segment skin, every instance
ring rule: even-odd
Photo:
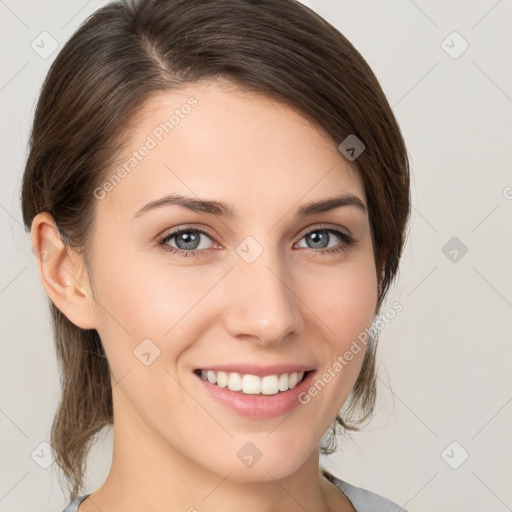
[[[369,220],[366,213],[350,205],[302,218],[294,213],[305,203],[350,191],[366,204],[364,188],[354,165],[341,155],[336,144],[322,129],[285,105],[255,93],[244,92],[224,81],[208,85],[190,84],[172,92],[159,93],[145,104],[119,162],[124,162],[169,115],[192,95],[199,103],[110,193],[96,201],[91,273],[77,254],[64,248],[49,214],[41,212],[32,224],[32,244],[52,242],[56,254],[39,264],[42,283],[54,304],[77,326],[99,331],[112,373],[114,413],[114,450],[111,470],[103,485],[80,505],[80,512],[129,512],[173,510],[209,512],[354,511],[346,495],[319,474],[319,442],[352,390],[362,364],[364,347],[309,404],[297,406],[290,415],[258,420],[241,417],[210,398],[192,370],[220,362],[309,363],[321,376],[373,320],[377,301],[377,279]],[[154,209],[134,219],[134,214],[147,203],[172,192],[233,204],[241,217],[230,219],[191,211],[175,205]],[[200,256],[179,257],[159,246],[157,239],[182,226],[203,229],[210,235],[201,235]],[[335,254],[320,254],[327,244],[316,246],[304,234],[323,224],[351,234],[357,243]],[[159,348],[160,354],[148,367],[135,357],[133,351],[147,337]],[[235,249],[249,235],[261,245],[263,253],[249,265]],[[249,469],[235,455],[249,441],[261,451],[262,458]],[[331,234],[328,249],[343,246],[346,242]],[[176,237],[166,245],[184,247]]]

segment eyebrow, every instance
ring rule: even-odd
[[[151,210],[163,207],[175,205],[183,207],[195,212],[203,213],[216,216],[230,218],[239,218],[238,210],[232,206],[221,202],[194,198],[175,193],[163,197],[147,204],[135,213],[134,218],[139,217],[143,214]],[[297,211],[297,215],[304,216],[326,212],[340,207],[351,206],[355,207],[363,213],[367,214],[367,207],[361,199],[353,194],[349,193],[344,193],[342,195],[311,202],[305,204]]]

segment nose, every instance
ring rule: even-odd
[[[290,270],[271,250],[265,250],[256,260],[251,263],[246,262],[243,258],[236,258],[233,268],[226,277],[223,293],[225,298],[224,321],[225,327],[230,334],[235,337],[250,337],[257,338],[260,344],[266,346],[272,345],[280,342],[288,336],[302,332],[305,322],[300,308],[303,303],[297,295],[290,274]]]

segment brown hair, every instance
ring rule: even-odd
[[[266,94],[287,104],[322,127],[337,144],[353,134],[365,144],[365,150],[357,157],[357,168],[363,182],[367,198],[376,266],[379,278],[378,311],[398,270],[410,208],[408,156],[401,131],[375,75],[353,45],[336,28],[296,0],[122,0],[106,5],[92,14],[68,40],[51,66],[38,99],[29,144],[29,152],[22,184],[21,198],[24,226],[29,231],[35,214],[45,211],[53,216],[65,244],[80,253],[89,269],[88,242],[93,234],[95,199],[92,191],[108,177],[131,122],[151,95],[160,91],[171,90],[187,83],[223,77],[245,89]],[[97,331],[78,328],[49,300],[61,378],[61,397],[51,428],[51,441],[57,463],[72,486],[69,497],[73,500],[82,488],[88,451],[96,433],[113,422],[112,394],[108,363]],[[373,412],[376,396],[376,336],[369,341],[360,373],[344,407],[345,418],[338,414],[332,426],[355,431]],[[363,413],[357,422],[348,422],[358,408]],[[335,447],[320,447],[323,454],[333,453]]]

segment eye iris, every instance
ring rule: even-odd
[[[193,250],[197,249],[201,232],[192,230],[183,231],[177,232],[173,235],[168,237],[168,239],[174,239],[178,249],[186,251],[187,250]],[[305,235],[308,242],[312,244],[314,249],[323,249],[327,247],[330,239],[331,230],[325,229],[318,229],[320,230],[313,231]]]
[[[328,244],[328,240],[329,234],[325,231],[314,231],[316,232],[309,233],[307,236],[308,240],[313,242],[313,244],[317,244],[318,243],[322,244],[322,241],[327,241]],[[317,246],[313,248],[325,248],[326,246],[327,245],[319,247]]]
[[[176,245],[181,249],[193,249],[197,248],[197,245],[192,247],[186,244],[191,244],[193,245],[198,243],[200,237],[199,233],[195,233],[190,231],[180,232],[176,237]],[[183,240],[185,241],[185,245],[179,243]]]

